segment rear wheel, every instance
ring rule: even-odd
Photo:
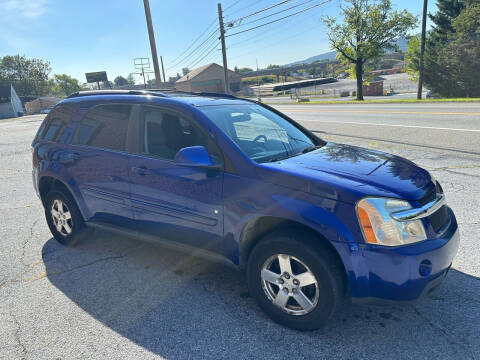
[[[63,245],[72,246],[83,238],[88,234],[88,230],[85,225],[83,218],[76,204],[69,194],[61,190],[54,190],[47,194],[45,205],[45,214],[48,225],[52,234],[57,241]]]
[[[253,250],[249,258],[247,268],[247,278],[250,291],[262,309],[275,321],[283,325],[300,330],[314,330],[320,328],[329,320],[343,300],[344,296],[344,276],[343,267],[338,262],[336,255],[330,248],[320,243],[320,239],[314,239],[310,233],[300,230],[285,230],[272,233],[262,240]]]

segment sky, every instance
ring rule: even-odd
[[[143,0],[0,0],[0,56],[20,54],[27,57],[49,60],[53,73],[66,73],[85,83],[85,72],[106,71],[110,81],[119,75],[125,76],[135,71],[133,59],[137,57],[151,57],[143,4]],[[338,16],[341,0],[332,0],[306,12],[243,34],[232,35],[237,32],[296,11],[292,10],[252,24],[228,29],[226,38],[228,65],[232,70],[234,66],[256,68],[257,64],[261,69],[269,64],[286,64],[330,51],[324,26],[320,20],[325,15]],[[210,38],[199,51],[189,56],[190,52],[215,30],[218,23],[217,0],[150,0],[150,5],[158,55],[162,54],[167,78],[181,71],[182,67],[194,68],[212,62],[222,63],[220,47],[215,47],[215,37]],[[221,0],[226,23],[281,1],[277,0]],[[392,0],[395,8],[408,10],[420,19],[423,0]],[[293,0],[288,4],[272,9],[271,13],[308,0]],[[184,52],[206,29],[206,34],[189,51]],[[321,0],[311,0],[303,8],[319,3]],[[430,0],[429,11],[435,12],[435,2]],[[243,20],[244,24],[256,18]],[[420,25],[413,32],[420,32]]]

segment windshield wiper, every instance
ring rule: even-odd
[[[307,147],[301,151],[301,154],[303,154],[314,151],[315,150],[319,147],[315,146],[310,146],[308,147]]]
[[[300,152],[293,154],[287,154],[284,156],[280,156],[269,159],[268,162],[275,162],[280,161],[297,156],[303,154],[313,151],[322,147],[322,145],[318,145],[316,146],[311,146],[307,147]]]

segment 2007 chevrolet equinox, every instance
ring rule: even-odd
[[[250,293],[269,316],[283,325],[302,330],[313,330],[325,324],[346,297],[364,299],[412,300],[433,289],[447,274],[459,246],[459,234],[454,214],[446,204],[441,186],[427,171],[401,157],[357,147],[324,141],[288,117],[267,105],[226,95],[151,91],[100,91],[76,93],[59,103],[46,117],[33,142],[33,183],[45,209],[46,220],[54,238],[64,245],[71,245],[87,235],[92,228],[100,228],[180,247],[230,262],[245,271]]]

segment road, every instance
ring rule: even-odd
[[[130,239],[100,233],[73,248],[62,247],[52,239],[45,222],[41,206],[32,189],[30,144],[42,117],[27,117],[16,120],[0,121],[0,310],[0,359],[141,359],[236,358],[401,359],[480,359],[480,299],[480,253],[478,243],[480,208],[480,104],[366,105],[320,105],[277,106],[327,140],[360,145],[405,156],[431,171],[443,185],[450,205],[456,213],[460,226],[462,242],[452,270],[441,287],[427,298],[411,304],[401,305],[349,305],[325,328],[315,332],[301,333],[284,328],[268,320],[249,296],[242,276],[230,268]]]

